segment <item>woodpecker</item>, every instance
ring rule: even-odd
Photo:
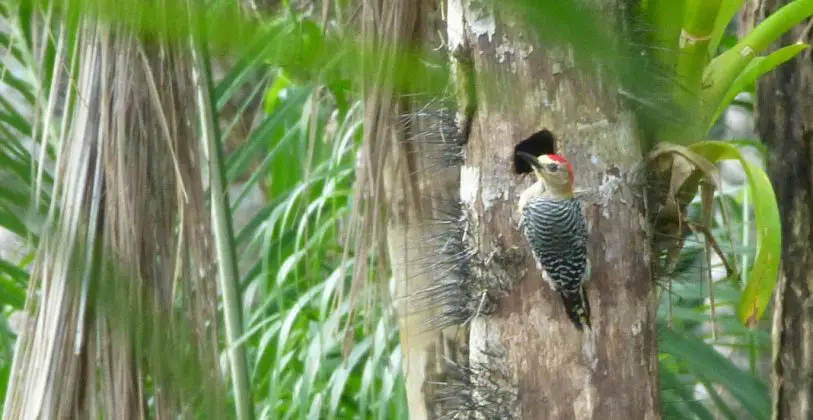
[[[537,178],[537,182],[522,193],[519,200],[520,226],[531,245],[534,257],[543,277],[554,290],[559,293],[568,315],[578,330],[582,330],[585,325],[590,328],[590,307],[584,287],[590,276],[590,264],[587,254],[587,223],[579,202],[573,197],[574,173],[572,165],[562,155],[546,154],[536,157],[523,151],[516,151],[517,155],[529,163]]]

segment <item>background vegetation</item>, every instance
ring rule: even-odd
[[[247,355],[250,385],[258,418],[406,418],[407,409],[397,327],[387,297],[391,288],[386,259],[374,245],[360,254],[346,246],[354,204],[353,189],[363,126],[363,104],[353,87],[354,77],[366,68],[354,61],[358,46],[350,40],[357,6],[341,0],[320,6],[307,2],[287,2],[258,8],[250,19],[222,20],[223,26],[211,38],[216,66],[211,101],[228,152],[222,169],[231,193],[230,209],[236,227],[229,241],[237,251],[244,333],[240,339]],[[772,409],[768,390],[771,311],[747,328],[738,309],[758,250],[752,202],[766,197],[754,196],[741,165],[722,166],[721,189],[715,190],[710,228],[728,259],[736,262],[739,270],[730,277],[699,232],[688,234],[674,273],[660,279],[659,340],[663,413],[667,418],[767,418]],[[32,263],[42,232],[42,221],[53,191],[54,144],[35,144],[32,134],[39,130],[38,104],[56,64],[47,53],[34,55],[28,30],[33,26],[32,3],[0,3],[0,46],[2,50],[0,105],[0,224],[3,229],[0,269],[0,395],[4,400],[18,331],[21,327]],[[708,135],[744,151],[751,165],[761,166],[766,152],[749,128],[754,79],[738,81],[734,94],[727,96]],[[738,40],[728,20],[714,26],[723,29],[713,55],[735,49]],[[703,224],[705,201],[698,195],[691,199],[687,212],[690,219]],[[350,279],[359,264],[369,268],[366,288],[356,288]],[[246,35],[254,26],[268,30],[269,37],[259,39]],[[575,27],[583,25],[563,9],[561,23]],[[109,18],[127,20],[117,8],[99,9]],[[733,19],[739,2],[721,2],[732,10],[720,14]],[[688,64],[680,68],[689,73],[703,71]]]

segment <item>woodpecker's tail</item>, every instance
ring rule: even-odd
[[[583,285],[581,288],[576,291],[562,291],[560,294],[568,316],[578,330],[582,330],[585,325],[589,328],[591,328],[590,317],[590,305]]]

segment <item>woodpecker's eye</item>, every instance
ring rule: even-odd
[[[551,172],[557,172],[559,168],[559,166],[555,163],[551,163],[547,165],[547,169]]]

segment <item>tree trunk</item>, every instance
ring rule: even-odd
[[[783,270],[775,297],[773,337],[773,355],[774,377],[773,385],[774,419],[813,419],[813,281],[813,231],[810,226],[813,221],[813,161],[813,57],[809,50],[759,79],[757,93],[757,130],[771,151],[768,161],[768,172],[777,195],[782,224],[783,248],[782,252]],[[751,27],[790,1],[786,0],[761,0],[749,2],[745,15],[746,25]],[[800,41],[808,43],[813,42],[811,31],[812,20],[805,25],[801,25],[784,36],[774,49]]]
[[[495,14],[471,0],[449,0],[448,7],[449,49],[471,45],[475,71],[488,77],[478,77],[478,112],[467,148],[467,159],[461,173],[461,199],[471,217],[473,244],[484,277],[490,285],[501,284],[506,295],[497,301],[494,313],[479,311],[471,326],[470,363],[475,384],[475,404],[479,418],[536,419],[654,419],[659,417],[655,321],[656,303],[651,271],[651,252],[642,190],[626,182],[643,159],[635,123],[616,98],[614,88],[576,70],[566,50],[530,41],[507,16]],[[559,298],[543,281],[531,255],[530,247],[518,228],[517,200],[521,191],[532,183],[530,177],[513,176],[513,148],[518,142],[545,127],[559,136],[559,149],[575,166],[577,188],[601,188],[601,202],[584,205],[589,222],[589,253],[592,264],[592,278],[586,290],[592,309],[593,329],[581,333],[570,323]],[[624,9],[610,0],[602,9],[610,18]]]
[[[424,102],[393,85],[393,77],[397,72],[395,56],[406,54],[413,47],[423,47],[424,52],[437,47],[440,16],[437,0],[373,0],[364,3],[363,22],[365,40],[376,46],[376,77],[365,83],[365,124],[363,162],[358,170],[357,194],[365,195],[370,202],[387,204],[387,226],[381,226],[375,210],[366,207],[362,242],[386,244],[395,285],[394,300],[399,323],[404,377],[411,420],[435,419],[445,415],[438,383],[446,381],[447,359],[460,360],[458,339],[459,325],[451,325],[443,315],[442,303],[432,291],[443,271],[444,261],[438,251],[449,228],[448,218],[457,208],[460,177],[459,165],[453,157],[457,138],[454,109],[437,97],[423,95]],[[452,151],[444,142],[448,133]],[[414,87],[415,92],[422,93],[419,87]]]

